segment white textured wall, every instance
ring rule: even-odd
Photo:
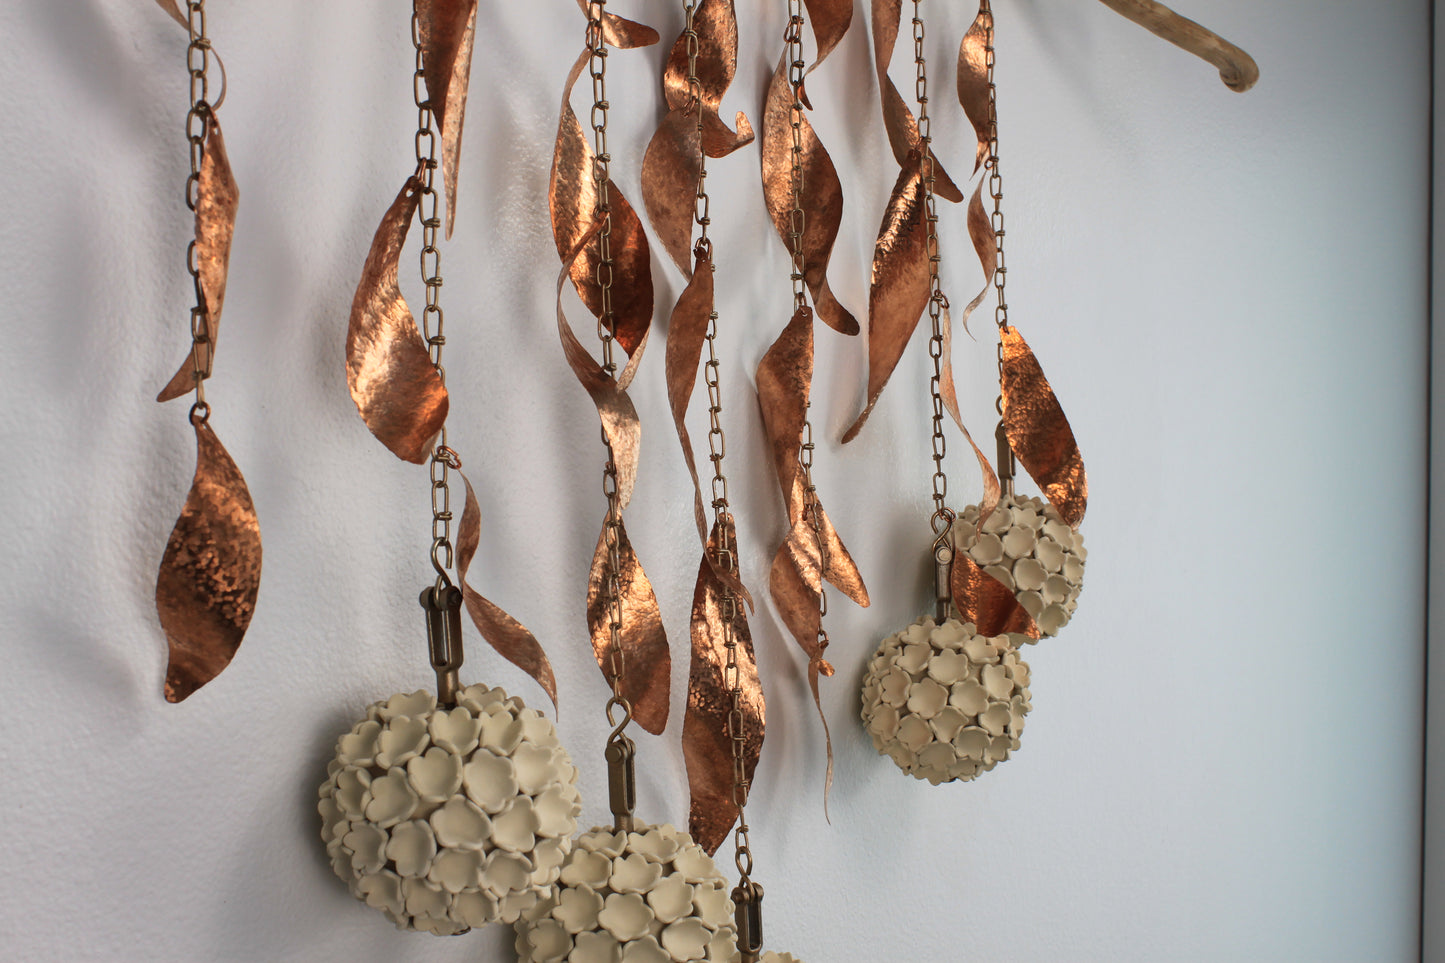
[[[1265,77],[1247,96],[1090,0],[1007,0],[998,4],[1012,311],[1063,398],[1091,470],[1090,572],[1078,617],[1062,638],[1032,650],[1034,707],[1018,757],[970,786],[916,785],[876,756],[855,720],[857,682],[876,640],[923,610],[927,496],[925,350],[916,343],[859,442],[835,446],[862,395],[863,344],[822,332],[816,400],[820,487],[874,592],[869,611],[835,603],[830,622],[840,674],[825,689],[839,760],[830,827],[821,818],[822,744],[797,654],[765,603],[753,623],[772,712],[752,815],[771,946],[822,963],[874,960],[1405,960],[1416,954],[1420,838],[1428,43],[1426,0],[1188,1],[1179,6],[1253,51]],[[161,701],[164,648],[151,601],[154,570],[189,480],[193,453],[183,405],[150,401],[185,352],[183,35],[149,0],[67,0],[0,7],[0,301],[7,319],[0,354],[0,627],[5,638],[0,957],[21,960],[509,960],[507,933],[484,932],[449,941],[396,933],[333,879],[317,840],[314,792],[335,737],[370,699],[428,683],[416,594],[426,575],[426,474],[387,455],[359,422],[344,385],[342,351],[347,309],[372,230],[411,166],[410,50],[405,2],[212,2],[211,30],[231,74],[222,118],[243,196],[213,400],[216,428],[251,482],[266,540],[265,579],[255,623],[233,667],[180,708]],[[443,254],[455,444],[469,464],[487,517],[476,581],[542,636],[559,670],[562,733],[584,771],[588,820],[603,820],[601,682],[583,635],[584,573],[602,514],[595,413],[563,363],[550,312],[556,263],[544,202],[558,94],[584,27],[572,0],[483,4],[456,237]],[[789,312],[783,250],[766,225],[753,148],[714,165],[729,454],[747,577],[758,590],[783,521],[761,441],[750,373]],[[846,183],[845,227],[831,275],[842,300],[863,311],[871,243],[892,178],[860,9],[857,28],[810,84],[819,126]],[[686,616],[697,560],[684,471],[666,411],[660,336],[633,391],[648,430],[630,527],[676,643],[674,716],[680,721]],[[640,156],[657,118],[657,48],[612,57],[615,174],[636,201]],[[929,3],[940,152],[962,176],[970,137],[946,93],[970,5]],[[743,0],[740,77],[725,107],[757,114],[763,81],[779,50],[783,3]],[[678,730],[643,742],[642,815],[686,818]],[[971,423],[989,433],[991,344],[960,344]],[[956,301],[977,281],[959,210],[945,211],[946,282]],[[537,689],[474,642],[467,672],[540,699]],[[616,7],[677,35],[679,3],[637,0]],[[680,288],[671,266],[654,260],[664,314]],[[977,497],[965,458],[954,458],[954,492]]]

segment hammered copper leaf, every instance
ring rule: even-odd
[[[961,42],[957,70],[957,91],[959,100],[975,131],[977,143],[974,171],[976,172],[988,154],[990,141],[989,126],[989,91],[986,49],[992,39],[994,26],[993,15],[990,9],[981,7],[975,20]]]
[[[855,562],[842,542],[821,503],[815,500],[819,515],[823,547],[826,551],[827,581],[841,591],[861,607],[869,607],[871,601],[864,582]],[[822,559],[819,552],[819,532],[815,531],[810,517],[802,517],[793,524],[783,544],[791,559],[794,567],[816,596],[821,590],[820,572]]]
[[[653,28],[623,18],[610,12],[603,12],[603,32],[604,40],[607,45],[624,49],[639,48],[653,45],[659,42],[661,36]],[[585,15],[588,10],[587,0],[577,0],[578,6]]]
[[[170,16],[184,28],[189,32],[189,25],[188,20],[179,7],[177,0],[157,0],[158,5]]]
[[[853,14],[854,0],[805,0],[805,6],[816,39],[816,53],[809,72],[818,67],[839,43],[850,27]]]
[[[584,248],[590,244],[600,226],[595,223],[582,236],[568,253],[557,281],[556,315],[559,335],[568,364],[597,407],[603,431],[616,467],[619,505],[624,509],[629,502],[635,482],[640,446],[640,419],[630,398],[624,389],[582,345],[573,331],[563,311],[561,293],[570,275],[569,270]],[[641,359],[640,347],[633,361]]]
[[[819,317],[832,328],[848,336],[861,331],[856,318],[837,301],[828,284],[826,273],[841,222],[843,209],[842,187],[836,169],[805,115],[799,116],[804,190],[803,207],[806,213],[803,235],[804,275]],[[762,123],[761,159],[765,200],[775,228],[791,256],[790,226],[792,205],[792,91],[785,58],[780,60],[770,83]]]
[[[973,623],[979,634],[986,636],[1017,634],[1033,639],[1040,638],[1040,631],[1034,620],[1019,602],[1012,590],[984,571],[966,553],[958,552],[954,557],[950,578],[954,605],[958,608],[962,621]]]
[[[714,302],[713,272],[710,260],[704,255],[698,257],[696,269],[673,310],[668,331],[665,362],[668,396],[674,422],[694,488],[694,514],[700,540],[706,540],[707,527],[695,456],[685,420],[688,407],[695,389],[698,369]]]
[[[536,637],[520,623],[467,584],[466,577],[480,542],[480,509],[472,485],[465,475],[459,472],[465,487],[465,502],[457,538],[457,572],[466,607],[479,632],[498,653],[533,678],[547,694],[556,709],[557,703],[555,675],[548,659]]]
[[[569,100],[574,86],[589,58],[585,49],[571,70],[564,89],[549,194],[553,233],[558,252],[565,260],[595,219],[598,199],[593,172],[594,152]],[[651,323],[654,297],[648,241],[637,214],[614,183],[607,181],[611,223],[610,240],[613,268],[612,299],[613,315],[612,330],[618,342],[630,356],[644,342]],[[595,244],[570,261],[571,277],[584,304],[594,316],[602,318],[602,294],[596,275],[601,256]]]
[[[721,158],[753,141],[754,133],[745,115],[740,110],[736,115],[736,133],[726,126],[719,114],[720,102],[736,75],[738,39],[734,0],[700,0],[693,16],[694,28],[697,38],[696,74],[699,84],[702,107],[703,145],[710,157]],[[687,77],[688,56],[686,32],[674,44],[664,70],[663,81],[665,100],[670,110],[684,112],[696,118]]]
[[[696,113],[672,108],[665,114],[644,155],[641,176],[642,193],[648,217],[664,248],[685,277],[692,277],[691,252],[697,202],[697,188],[702,159]]]
[[[901,14],[901,0],[872,0],[875,65],[880,89],[885,127],[896,161],[902,166],[907,166],[910,154],[915,151],[922,153],[923,146],[917,120],[888,74],[897,39]],[[963,194],[933,154],[934,191],[937,195],[953,202],[962,201]]]
[[[180,702],[220,673],[230,662],[241,643],[255,609],[262,564],[261,536],[253,502],[241,473],[207,423],[196,423],[197,464],[190,492],[165,549],[156,584],[156,607],[170,649],[164,696],[171,703]]]
[[[730,729],[732,701],[727,676],[728,651],[726,645],[724,597],[728,588],[718,579],[714,557],[723,541],[730,545],[737,558],[736,537],[730,524],[723,535],[724,521],[714,525],[699,572],[691,610],[691,659],[687,704],[683,732],[683,747],[690,789],[689,830],[695,841],[709,853],[715,853],[739,815],[734,796],[733,742]],[[758,674],[752,638],[740,601],[734,598],[731,626],[742,722],[744,772],[751,783],[764,739],[766,706]]]
[[[869,309],[869,365],[867,402],[862,412],[842,437],[845,443],[854,439],[862,429],[899,361],[928,303],[930,286],[925,192],[922,181],[919,154],[911,154],[896,182],[877,237],[871,273]]]
[[[824,657],[826,642],[820,635],[821,617],[817,596],[794,565],[786,543],[775,555],[770,572],[770,592],[784,625],[808,658],[807,675],[815,706],[824,729],[827,758],[824,793],[825,811],[834,773],[834,759],[829,725],[821,704],[819,676],[833,676],[835,669]]]
[[[458,168],[472,57],[478,0],[416,0],[416,12],[419,23],[424,79],[429,100],[442,132],[442,162],[447,202],[447,237],[451,238],[455,223]]]
[[[618,548],[620,560],[618,575],[621,603],[621,650],[623,665],[623,694],[630,701],[634,720],[650,733],[662,734],[668,719],[671,659],[656,597],[619,518],[618,531]],[[605,590],[605,577],[609,557],[605,523],[590,570],[587,605],[588,622],[597,663],[610,683],[609,669],[612,651],[609,605]]]
[[[1002,391],[1003,401],[1003,418],[1010,446],[1017,458],[1069,526],[1077,528],[1085,514],[1087,499],[1087,478],[1082,458],[1069,423],[1035,356],[1015,327],[1007,326],[1000,330],[1003,353]]]
[[[198,271],[201,296],[205,310],[201,323],[206,336],[205,342],[193,345],[173,377],[158,395],[157,401],[166,402],[195,390],[195,375],[198,366],[203,380],[211,376],[217,339],[226,290],[229,260],[239,199],[239,192],[226,151],[219,123],[213,112],[207,114],[195,211],[195,263]]]
[[[756,375],[756,383],[765,431],[781,491],[786,503],[790,526],[802,518],[803,504],[798,455],[804,431],[813,370],[814,348],[812,310],[805,306],[796,311],[782,332],[760,361]]]
[[[428,350],[398,286],[398,261],[420,197],[420,183],[415,176],[408,180],[378,227],[353,302],[346,344],[348,386],[362,418],[372,433],[400,458],[420,465],[430,457],[433,441],[445,421],[448,409],[448,393],[428,355]]]

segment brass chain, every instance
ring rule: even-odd
[[[601,223],[597,238],[598,264],[595,278],[600,292],[600,307],[597,332],[602,344],[602,366],[609,375],[615,375],[617,368],[614,352],[615,313],[612,298],[614,263],[611,252],[610,159],[607,138],[609,111],[606,88],[607,49],[603,22],[606,0],[589,0],[586,10],[587,18],[586,41],[593,92],[590,123],[593,133],[594,159],[592,173],[596,195],[595,216]],[[603,589],[607,600],[610,641],[607,675],[613,692],[606,709],[610,723],[614,709],[621,709],[622,717],[616,735],[621,735],[632,715],[632,708],[623,691],[626,667],[622,644],[621,538],[622,510],[619,497],[617,468],[611,446],[603,432],[608,455],[603,474],[603,491],[608,507],[603,536],[607,551],[607,568],[603,575]]]
[[[993,202],[990,222],[996,245],[996,267],[993,282],[996,291],[995,320],[1000,332],[1008,326],[1008,306],[1005,292],[1007,271],[1005,249],[1005,222],[1002,207],[1003,192],[999,161],[999,137],[995,74],[995,22],[989,0],[982,0],[979,14],[988,16],[989,25],[985,38],[985,59],[988,99],[987,119],[988,155],[984,163],[988,176],[988,190]],[[999,369],[1001,380],[1003,370],[1002,341],[999,346]],[[1002,400],[1001,396],[999,402],[1000,412]]]
[[[209,71],[212,53],[211,42],[207,34],[205,0],[187,0],[189,43],[187,50],[187,64],[191,105],[186,116],[186,135],[189,147],[190,173],[185,184],[185,199],[188,209],[195,212],[199,199],[201,170],[204,159],[206,132],[214,109],[209,100]],[[186,264],[193,283],[194,305],[190,311],[190,325],[193,342],[191,358],[195,397],[189,416],[192,423],[198,425],[207,423],[211,410],[205,396],[205,365],[203,359],[211,349],[210,320],[196,258],[196,241],[192,238],[186,250]]]
[[[434,110],[426,88],[420,18],[413,0],[412,37],[415,53],[413,92],[418,114],[418,126],[414,141],[419,187],[418,217],[422,233],[422,246],[419,257],[420,273],[425,289],[425,302],[421,324],[431,361],[443,385],[446,381],[443,353],[446,342],[444,313],[439,302],[442,280],[437,242],[441,221],[438,212],[439,194],[435,187],[435,177],[438,166]],[[431,558],[437,577],[435,586],[437,597],[450,583],[448,572],[454,565],[454,550],[451,538],[451,526],[454,516],[451,506],[450,471],[462,467],[458,455],[447,445],[447,429],[443,423],[430,462],[431,500],[433,517]]]

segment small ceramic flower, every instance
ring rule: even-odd
[[[456,708],[439,710],[429,692],[399,694],[369,707],[366,718],[338,740],[336,755],[320,790],[321,833],[334,868],[356,897],[379,910],[398,927],[448,935],[496,921],[512,923],[550,891],[571,848],[580,802],[576,786],[577,772],[547,717],[500,690],[474,685],[461,692]],[[586,918],[585,912],[573,904],[568,918]]]
[[[733,907],[726,884],[710,857],[685,833],[669,825],[657,825],[626,833],[600,828],[579,836],[553,893],[526,911],[516,926],[516,949],[521,962],[625,963],[733,963],[737,954]]]
[[[956,549],[972,558],[983,570],[1013,591],[1021,604],[1035,620],[1042,636],[1054,636],[1072,618],[1081,589],[1087,553],[1080,533],[1070,528],[1045,499],[1016,494],[1006,495],[985,521],[982,532],[978,531],[979,506],[969,506],[958,517],[952,530]]]
[[[1007,758],[1017,748],[1030,702],[1028,665],[1019,658],[1014,636],[980,637],[972,624],[950,619],[939,625],[926,616],[882,643],[869,664],[863,684],[861,716],[879,754],[888,755],[903,771],[933,784],[973,778]]]

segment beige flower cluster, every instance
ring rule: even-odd
[[[862,718],[878,752],[890,756],[903,771],[934,784],[969,779],[991,769],[1019,747],[1025,716],[1030,708],[1029,667],[1020,659],[1012,636],[987,637],[978,635],[973,624],[950,619],[939,625],[927,616],[883,641],[870,663],[864,678]]]
[[[355,897],[380,910],[399,927],[449,935],[496,921],[511,922],[549,893],[570,850],[580,808],[576,771],[550,720],[503,691],[478,685],[463,690],[454,709],[438,708],[431,693],[398,694],[370,706],[365,718],[340,738],[318,801],[323,837],[333,868]]]
[[[1005,496],[978,532],[979,505],[968,506],[958,517],[953,528],[955,548],[971,557],[984,571],[1012,589],[1021,604],[1035,620],[1042,635],[1052,637],[1072,618],[1081,589],[1087,552],[1081,534],[1062,521],[1052,506],[1045,499],[1015,494]]]
[[[624,832],[599,827],[579,836],[552,895],[526,911],[516,926],[516,950],[522,963],[730,963],[737,958],[734,907],[725,882],[711,858],[684,832],[665,824]]]

